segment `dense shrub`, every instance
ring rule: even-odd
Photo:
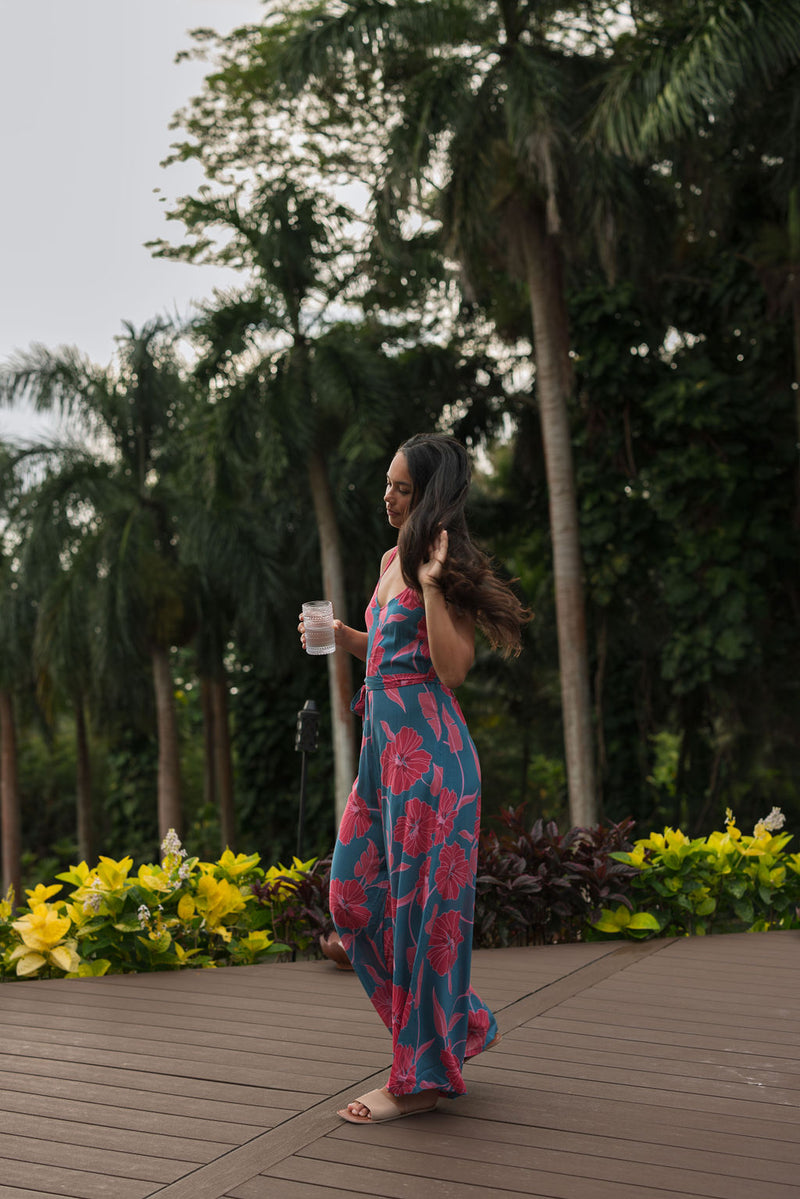
[[[692,840],[671,827],[631,844],[632,821],[560,833],[554,821],[526,824],[524,807],[501,812],[501,832],[484,832],[479,845],[474,934],[475,946],[491,947],[625,936],[640,937],[800,927],[800,853],[785,853],[791,834],[780,832],[784,817],[776,808],[748,835],[741,833],[729,812],[725,830]],[[164,840],[161,865],[143,865],[132,875],[133,860],[102,857],[93,869],[84,862],[56,876],[61,882],[27,890],[28,906],[15,914],[10,897],[0,903],[0,978],[82,977],[118,973],[254,963],[278,955],[317,953],[318,936],[332,927],[329,914],[330,858],[261,869],[259,855],[225,853],[213,864],[189,856],[173,833]],[[72,889],[61,898],[65,883]]]
[[[502,833],[488,831],[480,837],[474,934],[474,945],[484,947],[533,944],[579,939],[586,922],[598,916],[601,909],[612,902],[626,903],[635,866],[613,859],[613,852],[630,849],[629,834],[634,824],[630,820],[606,827],[574,828],[561,835],[555,822],[538,819],[529,827],[525,820],[525,807],[501,811]]]
[[[162,863],[142,865],[134,875],[130,856],[118,861],[103,856],[93,869],[84,862],[56,876],[61,882],[27,890],[28,907],[15,914],[9,897],[0,904],[0,977],[98,976],[103,974],[178,969],[188,966],[251,964],[311,943],[306,930],[312,895],[326,892],[326,872],[314,875],[315,862],[294,861],[292,867],[274,866],[264,872],[258,854],[233,854],[229,849],[213,864],[189,856],[173,832],[164,840]],[[66,898],[60,896],[65,883],[71,888]],[[304,897],[304,907],[297,907],[297,896]]]
[[[295,956],[299,953],[306,954],[317,945],[320,935],[329,932],[333,927],[329,913],[329,895],[331,855],[324,859],[300,864],[300,868],[288,873],[279,866],[277,873],[267,872],[263,881],[252,883],[252,890],[257,900],[268,912],[269,925],[275,937]]]
[[[785,819],[776,807],[770,815],[757,823],[751,836],[742,833],[729,810],[724,833],[716,831],[705,838],[690,839],[678,829],[667,828],[635,843],[631,850],[611,853],[615,860],[634,869],[628,895],[616,909],[606,909],[591,925],[596,932],[613,936],[683,935],[733,931],[765,931],[771,928],[800,927],[800,854],[784,853],[792,834],[780,832]]]

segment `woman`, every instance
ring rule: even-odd
[[[342,944],[376,1010],[393,1036],[393,1063],[387,1085],[352,1102],[338,1114],[352,1123],[373,1123],[434,1109],[439,1097],[464,1094],[463,1061],[490,1046],[498,1036],[495,1017],[469,985],[480,810],[480,773],[477,755],[452,689],[462,683],[473,661],[476,622],[495,646],[519,653],[521,627],[528,616],[514,595],[494,574],[485,556],[470,541],[464,514],[470,474],[467,452],[455,439],[441,435],[418,435],[403,443],[389,466],[384,500],[389,524],[399,531],[398,545],[383,556],[378,583],[366,613],[366,633],[336,622],[336,644],[366,662],[366,679],[355,706],[364,722],[358,773],[343,817],[333,859],[330,894],[331,913]]]

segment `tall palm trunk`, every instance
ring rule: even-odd
[[[4,895],[11,887],[18,905],[22,894],[21,877],[20,801],[18,783],[16,732],[13,697],[9,690],[0,689],[0,827],[2,834],[2,885]]]
[[[79,693],[75,700],[76,775],[76,799],[77,833],[79,856],[88,863],[93,858],[92,824],[91,769],[84,703],[83,697]]]
[[[356,772],[356,763],[352,713],[350,707],[353,689],[352,674],[349,657],[343,650],[328,655],[329,688],[331,708],[334,757],[334,790],[336,821],[338,827]],[[336,618],[346,621],[345,590],[340,538],[326,465],[322,453],[315,449],[309,458],[308,473],[320,544],[324,597],[331,600]]]
[[[200,680],[204,751],[203,758],[203,797],[204,805],[209,808],[216,807],[217,797],[215,773],[214,750],[214,714],[211,683],[209,679],[201,675]]]
[[[213,754],[215,789],[218,799],[222,848],[235,849],[236,836],[233,779],[233,769],[229,721],[227,681],[223,673],[210,681],[210,694],[213,716]]]
[[[589,826],[597,822],[587,641],[577,505],[567,401],[573,388],[568,353],[569,341],[560,250],[554,237],[548,233],[544,207],[535,203],[519,222],[532,315],[536,382],[546,466],[553,559],[561,692],[570,817],[573,826]]]
[[[151,649],[151,657],[156,705],[158,734],[158,810],[159,834],[161,841],[172,828],[180,835],[182,824],[179,757],[176,713],[174,699],[174,686],[169,661],[168,651],[159,647]]]

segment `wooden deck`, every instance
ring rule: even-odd
[[[790,932],[630,944],[572,945],[481,952],[475,955],[474,984],[498,1014],[503,1044],[465,1067],[471,1094],[428,1115],[366,1128],[343,1124],[334,1113],[346,1100],[385,1082],[389,1040],[352,975],[321,962],[86,980],[12,983],[0,987],[0,1198],[139,1199],[343,1199],[354,1196],[430,1199],[501,1199],[520,1195],[561,1199],[798,1199],[800,1184],[800,933]]]

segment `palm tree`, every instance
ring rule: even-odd
[[[406,0],[387,5],[374,0],[353,0],[345,3],[309,6],[269,25],[252,49],[247,84],[278,102],[289,93],[319,105],[330,97],[340,115],[345,94],[360,110],[374,102],[389,113],[382,141],[384,168],[376,189],[375,209],[380,220],[398,222],[414,205],[441,223],[444,245],[460,261],[467,298],[475,298],[487,260],[517,271],[528,293],[536,374],[535,389],[545,450],[556,601],[562,701],[571,820],[588,825],[597,817],[581,558],[570,430],[570,406],[573,389],[565,280],[568,255],[578,248],[587,230],[596,232],[606,261],[611,261],[615,193],[631,194],[631,171],[620,172],[585,136],[592,104],[605,70],[608,42],[596,42],[602,5],[454,0],[435,4]]]
[[[760,0],[755,4],[746,0],[707,0],[699,5],[695,0],[679,0],[675,3],[649,5],[632,33],[619,41],[592,123],[593,130],[619,152],[635,158],[658,153],[702,132],[711,136],[718,121],[753,94],[765,102],[778,81],[792,72],[800,59],[800,0]]]
[[[388,415],[397,377],[379,343],[358,335],[355,326],[330,313],[343,288],[331,265],[342,252],[336,241],[344,211],[294,182],[263,185],[247,204],[235,196],[186,200],[177,212],[192,237],[205,247],[210,231],[222,229],[228,238],[225,254],[252,272],[254,283],[250,292],[217,298],[194,328],[207,351],[197,370],[211,384],[219,420],[235,417],[239,436],[251,449],[250,477],[259,477],[266,500],[274,499],[288,488],[311,504],[317,529],[322,588],[339,619],[349,620],[341,509],[335,490],[336,465],[358,456],[364,459],[386,456]],[[334,791],[337,816],[342,814],[355,772],[354,723],[350,708],[353,685],[349,656],[340,652],[327,658],[335,768]],[[192,245],[175,248],[161,246],[160,253],[171,257],[194,256]]]
[[[37,693],[43,716],[51,722],[61,702],[65,698],[74,720],[76,764],[76,829],[79,857],[88,862],[94,855],[91,762],[89,739],[89,711],[93,688],[93,655],[89,611],[95,565],[83,542],[87,528],[76,528],[62,508],[63,480],[46,474],[25,492],[20,522],[25,531],[20,571],[37,599],[32,665],[36,680]],[[55,483],[53,498],[50,494],[50,484]]]
[[[13,456],[9,448],[0,443],[0,846],[0,866],[3,894],[12,891],[17,903],[21,897],[21,826],[17,734],[17,692],[30,684],[30,648],[33,620],[33,612],[24,579],[20,576],[18,552],[20,536],[14,518],[19,480]]]
[[[800,0],[759,0],[759,4],[714,0],[701,4],[686,0],[668,6],[663,15],[639,21],[634,35],[622,41],[614,57],[592,123],[593,132],[613,149],[635,161],[667,160],[688,189],[687,206],[694,191],[711,221],[694,211],[690,215],[698,223],[716,225],[715,235],[742,194],[751,212],[753,193],[761,195],[765,219],[740,253],[751,262],[765,288],[771,313],[788,311],[792,322],[798,441],[800,445],[800,222],[798,135],[800,131],[800,86],[796,67],[800,61]],[[797,486],[800,511],[800,461]]]
[[[257,429],[249,426],[245,409],[217,387],[211,401],[206,364],[200,364],[192,375],[193,394],[185,430],[185,453],[180,466],[179,490],[182,497],[180,553],[182,561],[191,569],[196,580],[198,622],[194,645],[201,691],[205,753],[204,789],[206,803],[219,809],[222,849],[235,847],[237,840],[226,653],[242,623],[257,628],[262,645],[276,621],[269,619],[286,582],[279,562],[282,522],[265,508],[261,495],[263,482],[257,470]]]
[[[161,321],[153,321],[138,332],[126,324],[115,366],[102,370],[74,350],[49,351],[40,346],[14,357],[0,375],[0,402],[27,398],[41,411],[56,408],[74,420],[92,447],[60,446],[60,466],[47,482],[52,503],[58,503],[64,520],[78,526],[85,522],[83,552],[93,563],[92,609],[97,627],[96,650],[105,677],[119,652],[146,656],[150,661],[157,715],[159,752],[158,801],[160,835],[182,826],[177,728],[169,656],[171,647],[190,640],[196,621],[191,574],[179,563],[174,513],[176,501],[171,482],[178,455],[183,382],[174,350],[174,333]]]

